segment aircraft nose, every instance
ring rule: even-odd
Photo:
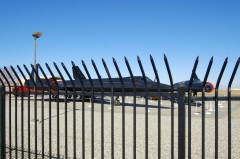
[[[205,91],[208,93],[212,92],[214,89],[214,85],[211,83],[207,82],[205,85]]]

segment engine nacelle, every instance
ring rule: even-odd
[[[214,90],[214,85],[212,83],[208,82],[205,84],[205,92],[210,93]]]

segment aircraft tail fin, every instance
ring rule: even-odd
[[[72,68],[74,80],[75,78],[76,80],[80,78],[78,78],[79,75],[81,79],[86,79],[86,78],[78,66],[77,67],[76,65],[74,69],[74,66]]]
[[[193,77],[193,80],[198,79],[199,79],[196,73],[196,71]]]

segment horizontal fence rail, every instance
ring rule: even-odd
[[[189,80],[182,82],[174,83],[171,70],[166,55],[163,56],[170,84],[162,84],[154,59],[150,54],[150,60],[155,78],[154,82],[148,78],[140,57],[136,57],[141,72],[140,76],[135,76],[132,68],[127,58],[124,58],[129,76],[124,77],[114,57],[113,64],[117,73],[117,77],[113,77],[107,64],[103,58],[102,62],[104,70],[100,70],[92,59],[91,63],[97,77],[93,78],[85,62],[80,61],[84,70],[80,70],[79,66],[72,62],[72,70],[67,69],[64,63],[58,64],[54,63],[52,68],[47,64],[27,67],[26,65],[14,67],[3,67],[0,71],[0,136],[1,158],[173,158],[240,158],[239,117],[240,110],[239,108],[240,94],[233,95],[232,84],[238,70],[240,58],[238,58],[229,80],[226,95],[219,93],[219,87],[229,59],[226,58],[217,77],[216,86],[207,81],[213,64],[213,56],[210,60],[203,81],[198,78],[196,74],[199,58],[196,58]],[[102,72],[107,73],[107,78],[102,78]]]

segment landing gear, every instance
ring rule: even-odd
[[[56,103],[57,101],[57,95],[52,95],[51,97]]]
[[[71,99],[72,97],[72,95],[67,95],[67,99]]]
[[[114,101],[114,106],[119,106],[120,105],[119,96],[116,96],[115,100]]]

